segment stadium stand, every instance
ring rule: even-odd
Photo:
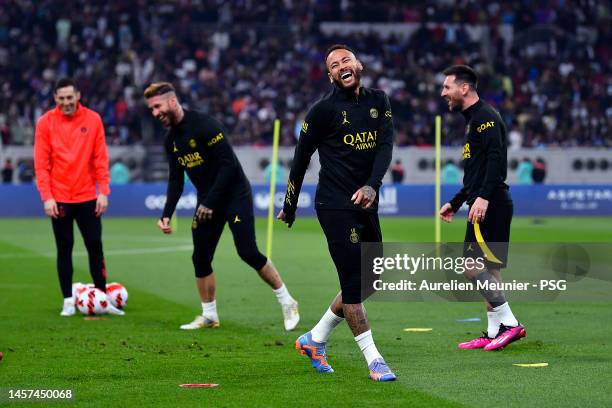
[[[35,120],[52,105],[52,83],[63,74],[77,77],[86,96],[85,104],[103,114],[109,145],[159,144],[162,132],[145,111],[140,92],[149,81],[161,79],[176,82],[187,105],[208,111],[223,121],[236,145],[270,145],[273,118],[283,121],[282,145],[294,145],[296,133],[308,104],[329,87],[321,54],[333,42],[349,42],[358,52],[367,69],[364,75],[366,85],[382,88],[390,94],[394,111],[398,146],[431,146],[433,139],[432,116],[446,109],[439,95],[440,71],[453,63],[469,63],[481,71],[482,96],[498,108],[511,129],[511,148],[553,146],[611,146],[612,137],[612,31],[610,2],[549,0],[544,2],[458,1],[417,2],[413,1],[248,1],[193,0],[163,3],[140,1],[47,1],[4,0],[0,9],[0,75],[4,78],[0,92],[0,133],[3,145],[32,145]],[[457,115],[444,115],[445,145],[456,146],[462,141],[463,120]]]

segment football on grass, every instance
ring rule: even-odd
[[[123,309],[126,306],[128,298],[128,293],[126,289],[123,285],[119,283],[113,282],[106,285],[106,291],[108,298],[113,306],[119,309]]]
[[[88,288],[79,295],[77,300],[76,305],[80,312],[86,315],[97,315],[107,313],[108,301],[105,293],[100,290],[96,288]]]
[[[75,301],[75,303],[78,299],[79,295],[89,288],[90,288],[90,285],[79,282],[77,282],[72,284],[72,296]]]

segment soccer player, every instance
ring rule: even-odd
[[[464,257],[483,257],[483,250],[477,243],[475,232],[476,228],[480,228],[484,241],[496,244],[492,253],[496,259],[489,258],[485,260],[486,269],[465,271],[466,277],[476,283],[476,281],[494,283],[501,282],[501,269],[506,267],[510,228],[513,212],[513,204],[508,186],[505,182],[507,171],[507,132],[506,127],[499,113],[478,97],[477,89],[478,76],[473,69],[464,65],[457,65],[446,69],[441,96],[447,100],[450,111],[463,113],[467,124],[466,138],[463,150],[464,172],[463,187],[452,200],[441,207],[439,214],[444,221],[450,222],[465,201],[470,206],[464,245]],[[498,349],[525,336],[525,328],[516,320],[502,290],[482,291],[487,304],[488,328],[483,336],[458,345],[462,349],[483,348],[488,351]]]
[[[329,48],[324,58],[333,90],[312,106],[305,119],[295,151],[283,208],[276,217],[291,226],[295,220],[298,198],[307,166],[314,151],[318,148],[321,167],[315,201],[318,219],[328,242],[328,247],[339,276],[341,290],[319,322],[313,329],[298,338],[296,348],[309,357],[314,368],[320,373],[334,372],[326,358],[326,343],[333,329],[345,319],[351,329],[368,365],[371,379],[378,381],[391,381],[397,379],[375,346],[361,295],[361,242],[383,242],[377,213],[378,205],[378,191],[391,160],[393,140],[393,124],[389,99],[383,91],[364,87],[361,83],[362,65],[350,47],[338,44]]]
[[[198,201],[191,228],[194,247],[192,259],[195,270],[196,284],[202,304],[202,314],[197,316],[193,322],[182,325],[180,329],[191,330],[206,327],[219,327],[219,321],[215,299],[216,283],[211,263],[225,224],[229,224],[238,254],[242,260],[258,272],[260,277],[273,288],[282,309],[285,329],[289,331],[295,328],[299,321],[298,304],[292,297],[271,261],[259,252],[256,243],[251,187],[220,123],[208,115],[183,108],[171,83],[158,82],[150,85],[144,93],[149,108],[153,116],[169,129],[166,136],[165,147],[169,163],[169,177],[167,189],[167,200],[158,225],[164,234],[173,233],[169,222],[183,190],[185,171],[197,190]]]
[[[103,253],[101,217],[108,207],[109,183],[109,166],[104,128],[100,116],[95,112],[80,104],[80,93],[75,81],[69,78],[63,78],[56,82],[54,89],[54,98],[57,106],[43,115],[36,125],[34,151],[35,171],[37,186],[44,205],[45,214],[51,218],[57,249],[57,266],[61,290],[65,300],[60,316],[71,316],[75,314],[75,306],[72,291],[72,279],[73,275],[72,252],[74,241],[73,224],[76,220],[89,256],[89,268],[95,287],[106,293],[106,271]],[[107,312],[118,315],[124,315],[123,311],[115,308],[109,303]]]

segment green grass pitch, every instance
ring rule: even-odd
[[[395,383],[375,383],[368,379],[366,365],[346,325],[339,326],[328,344],[329,361],[337,372],[327,376],[316,374],[305,358],[294,350],[294,338],[314,325],[338,290],[338,281],[321,231],[315,219],[299,218],[291,231],[278,223],[275,228],[273,259],[293,295],[299,300],[302,320],[295,332],[284,333],[280,309],[272,292],[236,255],[228,228],[224,232],[214,263],[218,284],[219,329],[183,332],[177,326],[190,320],[201,310],[194,286],[190,255],[191,241],[188,219],[180,219],[178,234],[164,237],[157,229],[154,219],[104,219],[104,241],[109,281],[119,281],[128,287],[130,298],[125,317],[108,316],[104,321],[86,321],[80,316],[60,318],[61,296],[55,270],[54,244],[48,219],[0,219],[0,349],[5,355],[0,364],[0,388],[51,389],[74,389],[75,401],[54,406],[284,406],[330,407],[371,406],[612,406],[609,381],[612,376],[612,303],[515,303],[511,306],[527,327],[528,337],[500,352],[459,351],[456,343],[478,335],[485,326],[483,306],[477,303],[420,303],[366,302],[377,346],[399,378]],[[536,224],[524,217],[513,221],[512,241],[553,241],[612,242],[610,218],[547,218]],[[381,220],[385,241],[433,241],[433,220],[417,218],[388,218]],[[90,282],[82,240],[78,236],[75,247],[75,281]],[[464,223],[458,222],[443,227],[444,241],[462,241]],[[215,389],[181,389],[180,383],[219,383]],[[548,362],[550,367],[537,369],[516,368],[513,363]],[[265,243],[265,219],[256,223],[261,250]],[[403,327],[433,327],[430,333],[405,333]],[[484,322],[456,323],[457,319],[479,316]],[[1,406],[29,406],[0,401]]]

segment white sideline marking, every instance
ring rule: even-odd
[[[137,255],[146,254],[165,253],[177,251],[190,251],[193,249],[193,245],[179,245],[181,246],[166,247],[146,248],[116,249],[104,250],[104,256],[111,255],[111,256],[118,255]],[[32,258],[43,257],[54,258],[56,255],[56,251],[51,252],[41,253],[11,254],[0,254],[0,259],[27,258]],[[72,256],[81,257],[87,256],[87,251],[74,251]]]

